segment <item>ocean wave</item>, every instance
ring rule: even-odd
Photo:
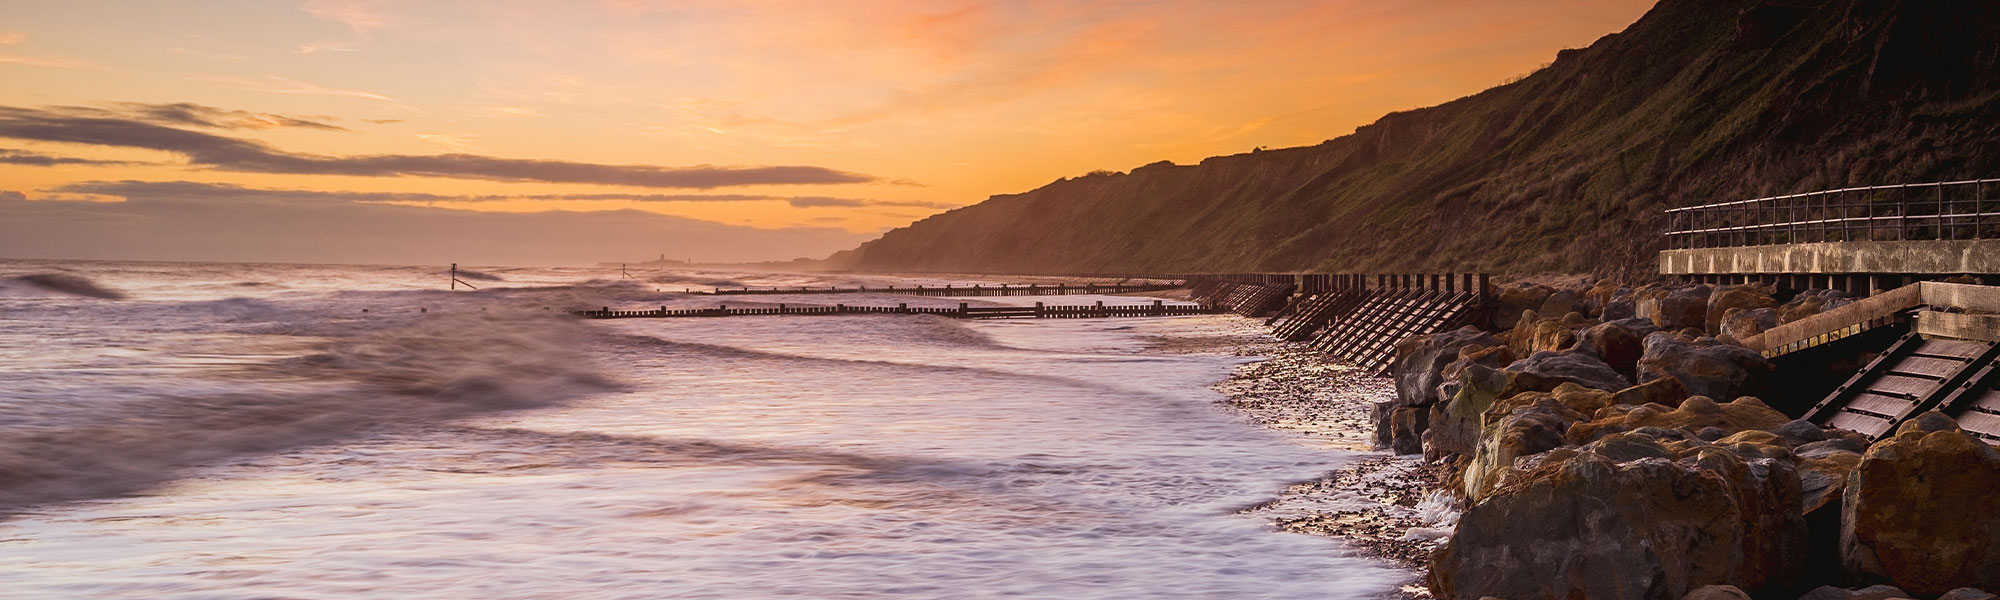
[[[126,294],[106,288],[87,278],[66,273],[37,273],[18,276],[5,280],[6,283],[18,284],[30,288],[42,291],[74,296],[114,300],[126,299]]]
[[[481,281],[505,281],[502,277],[495,275],[461,268],[456,271],[456,275],[462,279]]]
[[[77,414],[11,424],[0,432],[0,508],[16,509],[40,503],[132,493],[174,478],[178,470],[245,453],[266,452],[342,438],[376,428],[419,424],[489,411],[544,406],[618,386],[598,373],[582,350],[591,333],[571,319],[516,314],[503,319],[472,314],[442,316],[403,326],[333,339],[316,353],[249,367],[243,380],[228,381],[217,393],[136,398]]]

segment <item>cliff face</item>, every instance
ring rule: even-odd
[[[939,214],[835,256],[837,264],[861,270],[1087,273],[1302,270],[1476,270],[1517,273],[1550,272],[1652,273],[1664,226],[1661,208],[1844,186],[2000,176],[2000,2],[1912,0],[1664,0],[1626,30],[1558,56],[1552,65],[1522,80],[1438,106],[1392,114],[1353,133],[1315,146],[1210,158],[1190,167],[1159,163],[1121,174],[1092,174]]]

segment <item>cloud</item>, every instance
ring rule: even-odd
[[[835,207],[855,207],[868,205],[869,201],[854,199],[815,196],[813,197],[796,197],[788,199],[789,204],[796,208]]]
[[[19,32],[8,32],[4,33],[0,33],[0,45],[14,45],[22,43],[26,40],[26,35]]]
[[[225,129],[257,129],[302,128],[332,131],[349,131],[344,128],[317,120],[270,113],[256,113],[242,110],[226,109],[184,102],[167,104],[119,103],[115,105],[125,109],[124,114],[131,117],[167,125],[187,125]]]
[[[765,202],[784,201],[795,207],[846,206],[910,206],[914,203],[820,197],[795,197],[747,194],[538,194],[516,195],[457,195],[405,192],[366,192],[255,188],[228,184],[185,181],[91,181],[67,184],[44,191],[57,194],[81,194],[97,196],[112,196],[126,199],[261,202],[346,203],[475,203],[505,201],[618,201],[667,203],[744,202]]]
[[[128,161],[117,161],[99,160],[57,156],[27,151],[6,149],[0,149],[0,164],[30,166],[88,165],[97,166],[124,166],[136,164]]]
[[[17,191],[0,191],[0,201],[26,201],[27,199],[24,193]]]
[[[382,3],[363,0],[310,0],[301,9],[317,18],[339,22],[346,25],[356,33],[365,35],[372,31],[387,27],[394,23],[394,19],[385,11]]]
[[[856,245],[872,236],[833,228],[761,229],[633,210],[577,212],[500,213],[385,204],[242,202],[231,199],[132,199],[126,202],[0,202],[0,256],[31,258],[313,262],[393,264],[586,265],[598,262],[650,258],[662,253],[708,261],[761,261],[824,256]],[[0,200],[15,198],[19,192],[0,192]]]
[[[86,68],[94,66],[89,63],[83,61],[68,59],[29,57],[22,56],[0,55],[0,64],[6,64],[55,68]]]
[[[484,180],[619,185],[640,187],[704,189],[728,186],[867,183],[877,181],[877,177],[814,166],[713,166],[671,167],[647,165],[615,165],[554,160],[501,158],[474,154],[327,156],[283,152],[260,142],[165,126],[139,119],[112,117],[78,109],[0,107],[0,138],[154,150],[181,154],[193,165],[238,172],[386,177],[410,176]]]
[[[394,98],[366,91],[331,88],[271,75],[267,75],[260,79],[229,77],[187,77],[189,81],[217,84],[240,90],[289,95],[321,95],[367,99],[399,104]]]

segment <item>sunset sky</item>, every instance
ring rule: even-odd
[[[466,211],[644,211],[683,218],[658,221],[758,241],[739,248],[710,241],[713,260],[777,259],[830,252],[940,211],[1087,172],[1321,142],[1394,111],[1445,102],[1501,83],[1632,23],[1652,2],[1628,0],[1442,0],[1010,2],[643,1],[508,2],[242,1],[140,3],[76,0],[0,4],[0,221],[64,223],[40,242],[0,242],[0,257],[219,258],[263,256],[330,207],[360,207],[314,231],[332,245],[376,219],[416,213],[440,221],[519,218],[512,231],[533,236],[535,216],[480,215]],[[238,205],[295,232],[187,249],[162,240],[225,225]],[[631,217],[634,239],[581,250],[576,255],[641,259],[649,214],[561,215],[571,219]],[[394,260],[396,256],[295,252],[299,260]],[[449,208],[400,212],[385,203]]]

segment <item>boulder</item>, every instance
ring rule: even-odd
[[[1556,316],[1563,315],[1573,312],[1582,313],[1589,313],[1588,309],[1575,293],[1565,290],[1560,290],[1551,293],[1537,310],[1540,314]]]
[[[1742,556],[1742,515],[1723,476],[1656,457],[1621,463],[1586,451],[1562,461],[1550,461],[1465,510],[1455,535],[1431,557],[1429,586],[1437,598],[1457,600],[1491,596],[1515,598],[1588,598],[1596,600],[1677,599],[1707,584],[1730,584],[1741,562],[1758,558]]]
[[[1505,345],[1482,346],[1477,344],[1469,344],[1460,348],[1458,359],[1446,365],[1440,374],[1435,396],[1441,404],[1456,396],[1461,385],[1461,376],[1465,368],[1475,364],[1497,369],[1513,362],[1516,358]]]
[[[1556,290],[1546,286],[1524,282],[1500,287],[1494,296],[1493,317],[1493,328],[1497,330],[1505,330],[1514,328],[1522,311],[1539,309]]]
[[[1390,416],[1390,426],[1391,434],[1387,444],[1395,454],[1402,455],[1418,454],[1422,452],[1422,436],[1428,417],[1428,407],[1403,406],[1394,409]]]
[[[1965,432],[1947,416],[1932,411],[1901,425],[1893,436],[1871,445],[1850,474],[1842,498],[1841,557],[1850,573],[1888,581],[1903,589],[1924,596],[1935,596],[1960,587],[2000,589],[2000,518],[2000,493],[2000,451]]]
[[[1751,600],[1749,596],[1740,589],[1734,586],[1722,585],[1706,585],[1695,590],[1682,597],[1682,600]]]
[[[1571,409],[1549,395],[1522,394],[1512,398],[1497,402],[1484,415],[1478,446],[1464,473],[1464,496],[1473,501],[1483,498],[1500,484],[1517,459],[1564,446],[1564,434],[1571,424],[1584,419],[1584,414]]]
[[[1848,600],[1912,600],[1911,594],[1891,585],[1882,584],[1867,587],[1852,591],[1847,596]]]
[[[1581,300],[1588,314],[1595,315],[1601,315],[1606,305],[1619,297],[1621,291],[1629,293],[1630,289],[1608,279],[1606,280],[1599,280],[1581,294]]]
[[[1619,298],[1606,303],[1598,314],[1600,318],[1607,321],[1634,318],[1638,315],[1634,301],[1628,298]]]
[[[1637,361],[1643,354],[1643,336],[1616,323],[1601,323],[1584,329],[1576,338],[1576,350],[1597,357],[1629,380],[1637,380]]]
[[[1663,377],[1672,377],[1680,381],[1690,394],[1708,396],[1712,398],[1733,398],[1739,396],[1770,396],[1776,368],[1757,351],[1707,338],[1689,340],[1664,332],[1655,332],[1644,338],[1644,351],[1637,363],[1638,381],[1644,382]]]
[[[1658,404],[1647,404],[1637,406],[1614,404],[1596,412],[1591,420],[1573,426],[1566,436],[1572,444],[1585,444],[1612,433],[1631,431],[1644,427],[1658,427],[1698,434],[1708,428],[1716,428],[1725,436],[1748,430],[1769,430],[1789,422],[1789,417],[1770,408],[1754,397],[1741,397],[1728,403],[1718,403],[1706,396],[1692,396],[1682,401],[1679,407],[1673,408]]]
[[[1501,345],[1500,341],[1492,336],[1473,327],[1468,326],[1456,330],[1408,338],[1396,345],[1395,358],[1390,365],[1399,406],[1426,406],[1438,402],[1437,390],[1443,372],[1448,365],[1460,358],[1461,350],[1468,346],[1476,345],[1484,347]]]
[[[1706,326],[1707,311],[1711,288],[1705,284],[1688,287],[1644,296],[1639,300],[1638,312],[1640,316],[1648,316],[1659,328],[1673,330],[1688,328],[1702,328]]]
[[[1732,309],[1750,310],[1775,307],[1779,305],[1771,296],[1772,290],[1759,285],[1734,285],[1717,288],[1708,297],[1704,327],[1708,333],[1722,333],[1721,325],[1725,314]]]
[[[1740,552],[1742,557],[1754,557],[1739,562],[1726,581],[1745,588],[1756,590],[1791,590],[1804,575],[1810,538],[1806,520],[1803,514],[1800,478],[1788,456],[1772,457],[1765,453],[1745,452],[1741,442],[1725,442],[1716,446],[1700,448],[1682,462],[1720,475],[1726,482],[1741,516]],[[1775,438],[1764,432],[1746,431],[1737,435],[1762,434]]]
[[[1374,441],[1378,447],[1390,447],[1405,455],[1421,451],[1421,435],[1427,423],[1429,407],[1438,402],[1438,392],[1445,369],[1461,358],[1461,350],[1499,345],[1501,341],[1488,334],[1470,326],[1455,330],[1405,339],[1396,346],[1396,359],[1391,364],[1391,374],[1398,394],[1394,401],[1375,407],[1373,414],[1375,424]],[[1403,421],[1397,422],[1395,414],[1403,414]],[[1413,408],[1410,412],[1400,411],[1404,408]]]
[[[1656,404],[1670,406],[1677,405],[1690,396],[1676,378],[1666,377],[1629,387],[1614,393],[1611,399],[1612,404],[1633,405]]]
[[[1790,301],[1776,308],[1778,324],[1790,323],[1844,305],[1853,301],[1845,292],[1834,290],[1807,290],[1797,295]]]
[[[1994,600],[2000,597],[1982,590],[1971,588],[1958,588],[1939,596],[1937,600]]]
[[[1516,373],[1516,377],[1526,377],[1532,380],[1548,380],[1554,382],[1547,385],[1524,384],[1523,388],[1553,389],[1556,383],[1569,382],[1592,388],[1610,391],[1620,390],[1632,386],[1632,381],[1626,378],[1601,359],[1591,354],[1572,350],[1536,352],[1507,366],[1506,370]]]
[[[1719,326],[1719,335],[1726,336],[1739,341],[1777,326],[1777,313],[1775,308],[1760,308],[1749,310],[1738,308],[1731,308],[1724,313]]]
[[[1509,398],[1529,389],[1526,384],[1533,383],[1510,372],[1479,364],[1465,366],[1460,373],[1456,394],[1445,402],[1438,405],[1426,432],[1425,458],[1435,461],[1453,455],[1471,457],[1478,446],[1483,423],[1483,416],[1495,402],[1502,398]],[[1553,389],[1559,382],[1538,381],[1549,384],[1546,389]]]
[[[1529,355],[1539,351],[1558,351],[1568,349],[1576,343],[1576,329],[1570,325],[1556,319],[1546,319],[1536,322],[1531,332],[1525,351],[1516,354]],[[1567,316],[1580,318],[1580,313],[1570,312]]]

